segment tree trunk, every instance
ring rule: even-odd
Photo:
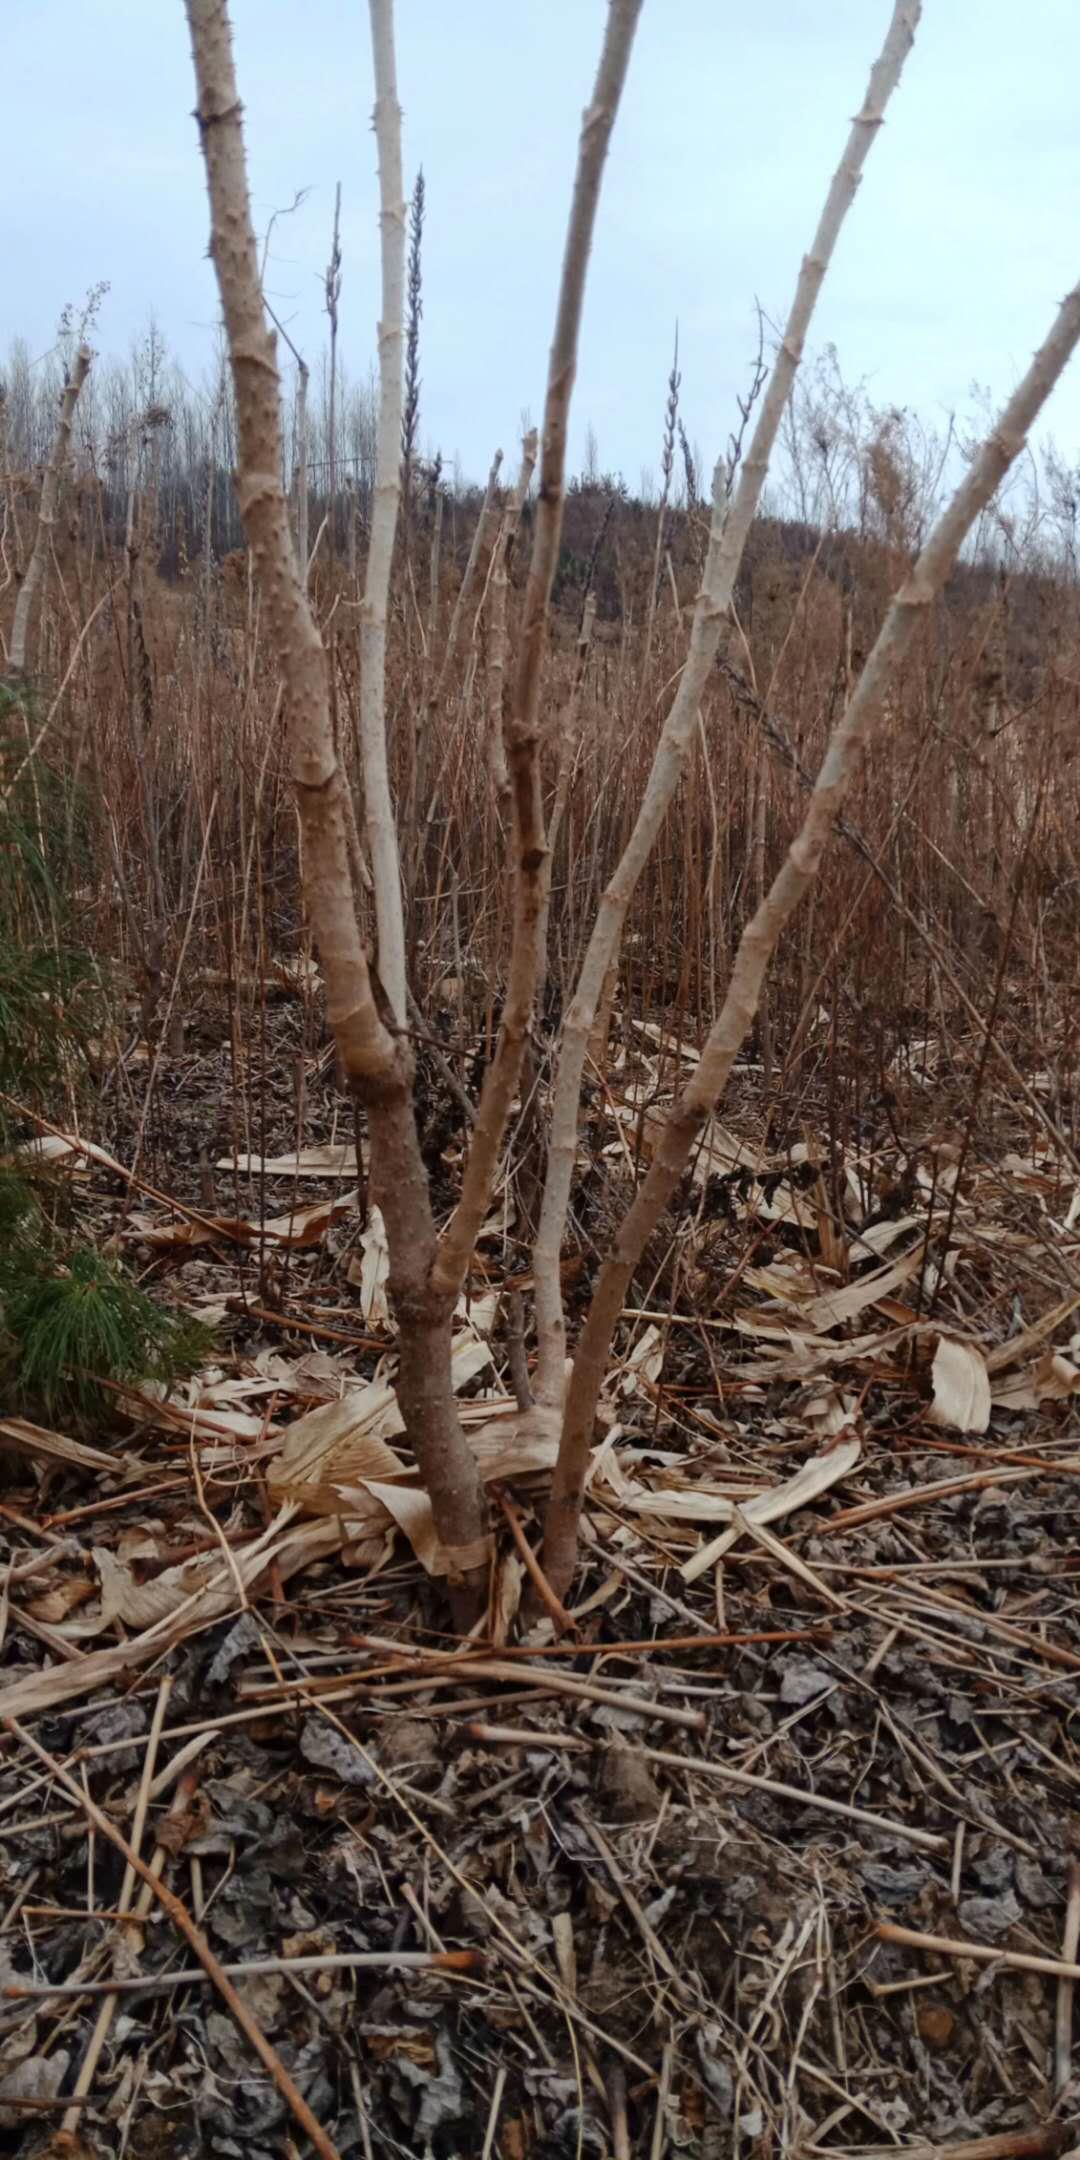
[[[198,93],[197,109],[211,205],[211,249],[221,293],[235,386],[239,443],[237,485],[244,524],[279,665],[302,838],[304,893],[325,980],[329,1015],[347,1081],[369,1116],[375,1193],[386,1219],[391,1251],[391,1287],[401,1326],[399,1388],[406,1425],[460,1603],[472,1605],[485,1578],[485,1511],[479,1477],[453,1402],[449,1348],[451,1300],[432,1286],[436,1229],[412,1111],[412,1055],[369,968],[359,926],[350,860],[350,806],[333,736],[324,648],[310,610],[292,543],[282,482],[280,388],[274,341],[265,323],[247,184],[239,105],[225,0],[187,0]]]

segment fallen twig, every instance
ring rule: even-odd
[[[632,1751],[644,1759],[686,1772],[715,1778],[749,1789],[756,1790],[878,1830],[888,1835],[902,1838],[925,1851],[947,1852],[951,1841],[944,1836],[915,1828],[896,1818],[887,1818],[856,1806],[712,1761],[643,1746]]]
[[[829,1640],[833,1632],[832,1623],[824,1622],[806,1629],[780,1629],[736,1632],[696,1633],[663,1637],[643,1636],[613,1641],[585,1641],[537,1646],[524,1644],[500,1647],[499,1660],[611,1656],[640,1657],[668,1652],[763,1644]],[[368,1671],[367,1678],[435,1659],[467,1666],[474,1656],[484,1657],[485,1651],[470,1649],[441,1653],[376,1635],[350,1635],[346,1640],[351,1647],[396,1653],[398,1662]],[[622,1569],[621,1557],[616,1566]]]
[[[65,2116],[62,2131],[72,2133],[77,2126],[77,2112],[86,2093],[90,2088],[119,2003],[118,1991],[111,1983],[94,1983],[85,1992],[104,1993],[92,2035],[72,2092],[72,2108]],[[135,1921],[140,1949],[142,1944],[142,1923],[148,1915],[154,1898],[147,1882],[142,1883],[133,1910],[129,1910],[134,1877],[130,1866],[126,1871],[120,1897],[119,1917]],[[168,1814],[174,1821],[182,1817],[190,1806],[199,1781],[191,1773],[181,1778]],[[152,1772],[155,1749],[152,1744],[145,1757],[139,1795],[139,1807],[143,1810],[155,1791]],[[162,1874],[169,1855],[168,1843],[158,1842],[152,1853],[149,1870],[156,1878]],[[137,1815],[132,1834],[132,1845],[138,1850],[142,1828]],[[164,1708],[163,1695],[169,1685],[165,1682],[158,1704],[157,1723]]]
[[[1080,1964],[1074,1960],[1018,1951],[907,1929],[890,1922],[878,1922],[875,1931],[881,1940],[912,1948],[958,1958],[967,1958],[986,1963],[998,1963],[1008,1968],[1034,1972],[1075,1981],[1080,1977]]]
[[[1067,2140],[1066,2125],[1049,2123],[1027,2130],[1002,2132],[951,2144],[938,2144],[922,2141],[909,2144],[860,2149],[860,2160],[1037,2160],[1058,2154]]]
[[[1072,2062],[1072,2029],[1075,1980],[1063,1974],[1059,1979],[1055,2025],[1055,2063],[1054,2086],[1056,2094],[1060,2094],[1070,2082]],[[1080,1942],[1080,1863],[1075,1858],[1070,1861],[1066,1910],[1062,1939],[1062,1960],[1067,1963],[1075,1963]]]
[[[463,1973],[480,1969],[484,1956],[478,1949],[439,1951],[344,1952],[286,1958],[273,1958],[217,1965],[216,1973],[202,1964],[159,1974],[148,1974],[97,1982],[39,1983],[12,1983],[0,1990],[3,1998],[21,2000],[137,1993],[164,1993],[183,1986],[217,1983],[218,1973],[230,1980],[275,1974],[288,1976],[318,1972],[365,1970],[433,1970]]]
[[[554,1624],[560,1631],[570,1633],[575,1629],[575,1622],[550,1585],[537,1557],[530,1546],[516,1508],[501,1488],[496,1487],[494,1495],[506,1519],[519,1555],[540,1600]]]
[[[248,1319],[256,1319],[295,1333],[315,1336],[355,1349],[385,1353],[389,1345],[386,1339],[347,1331],[314,1321],[298,1311],[289,1312],[281,1311],[236,1296],[226,1299],[226,1308]]]
[[[585,1834],[596,1849],[613,1883],[619,1892],[653,1959],[666,1976],[682,2006],[696,2011],[699,2006],[693,1991],[682,1978],[671,1956],[647,1917],[614,1853],[599,1829],[585,1809],[579,1805],[574,1808],[575,1816]]]
[[[76,2100],[64,2095],[45,2097],[0,2093],[0,2113],[7,2111],[48,2114],[63,2111],[77,2114],[89,2105],[95,2104],[109,2097],[108,2089],[101,2089],[84,2095]]]
[[[584,1737],[557,1733],[542,1733],[522,1728],[487,1724],[471,1720],[464,1728],[469,1737],[485,1744],[513,1745],[536,1751],[578,1752],[589,1751],[594,1743]]]
[[[445,1659],[433,1659],[429,1671],[421,1659],[410,1665],[416,1679],[371,1690],[377,1700],[417,1686],[437,1688],[477,1679],[514,1682],[517,1686],[532,1679],[547,1693],[567,1695],[700,1732],[706,1728],[706,1714],[550,1670],[537,1670],[500,1659],[458,1659],[448,1668]],[[319,1688],[286,1683],[283,1689],[272,1687],[255,1691],[264,1710],[288,1706],[295,1696],[314,1701],[325,1699]],[[349,1692],[365,1693],[366,1683],[349,1676]],[[336,1699],[337,1680],[328,1675],[325,1694]]]
[[[481,2160],[489,2160],[494,2148],[494,2143],[502,2101],[508,2074],[506,2066],[502,2064],[497,2072],[491,2100]]]
[[[1067,1670],[1080,1671],[1080,1655],[1052,1642],[1011,1625],[993,1612],[981,1610],[945,1592],[920,1582],[914,1589],[898,1579],[894,1585],[904,1601],[918,1610],[921,1604],[930,1608],[934,1614],[940,1609],[944,1615],[954,1614],[989,1634],[1042,1658]]]
[[[207,1941],[181,1901],[138,1855],[113,1822],[66,1772],[62,1765],[10,1715],[3,1721],[29,1751],[51,1771],[68,1794],[122,1855],[130,1868],[141,1877],[195,1953],[206,1977],[218,1988],[235,2021],[268,2072],[279,2093],[323,2160],[340,2160],[338,2149],[317,2121],[309,2105],[220,1964]],[[114,1979],[103,1987],[106,1994],[114,1992],[118,1984]],[[80,1985],[75,1992],[87,1992]]]
[[[1044,1461],[1019,1467],[992,1469],[948,1479],[935,1481],[855,1506],[815,1525],[814,1536],[827,1536],[894,1513],[969,1491],[979,1490],[997,1485],[1016,1483],[1036,1475],[1045,1474],[1048,1466]],[[1074,1456],[1053,1465],[1053,1475],[1080,1473],[1080,1459]]]

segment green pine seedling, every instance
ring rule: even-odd
[[[8,1390],[21,1402],[40,1403],[48,1417],[73,1416],[85,1423],[99,1423],[112,1406],[106,1382],[122,1385],[151,1380],[170,1385],[194,1369],[207,1356],[212,1338],[199,1324],[167,1312],[153,1302],[121,1267],[88,1248],[75,1248],[60,1268],[41,1258],[35,1263],[24,1243],[22,1266],[4,1269],[3,1312]]]

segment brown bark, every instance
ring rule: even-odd
[[[505,752],[512,801],[514,881],[512,946],[506,996],[494,1057],[485,1077],[458,1207],[440,1242],[435,1281],[449,1291],[461,1286],[488,1203],[509,1114],[517,1088],[542,960],[541,941],[550,873],[541,784],[539,707],[550,598],[562,530],[567,431],[586,278],[603,168],[625,79],[642,0],[610,0],[605,35],[593,96],[583,117],[546,394],[535,540],[525,595],[520,646],[505,728]]]
[[[360,933],[350,861],[350,805],[333,738],[325,653],[293,551],[282,483],[280,388],[274,341],[264,317],[226,0],[187,0],[198,95],[197,111],[211,206],[211,252],[219,283],[235,385],[239,446],[238,496],[279,667],[303,844],[304,892],[326,985],[329,1016],[348,1082],[369,1114],[374,1190],[386,1220],[391,1256],[390,1288],[400,1325],[398,1385],[406,1427],[450,1565],[451,1587],[482,1583],[485,1515],[480,1480],[456,1412],[451,1381],[449,1334],[453,1298],[432,1286],[435,1229],[412,1109],[412,1060],[407,1040],[385,1016]]]

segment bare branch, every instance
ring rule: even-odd
[[[506,764],[504,733],[504,695],[507,642],[507,610],[510,564],[522,510],[527,495],[536,461],[538,442],[536,430],[531,428],[524,436],[518,477],[505,511],[495,545],[492,575],[488,655],[488,719],[491,766],[497,796],[502,802],[509,794],[509,779]],[[542,939],[542,951],[546,945],[546,934]]]
[[[872,70],[862,108],[853,123],[844,155],[833,179],[809,254],[804,258],[791,311],[732,501],[728,502],[722,461],[714,474],[712,519],[707,559],[679,687],[662,732],[637,820],[620,862],[602,898],[574,997],[567,1012],[555,1083],[547,1178],[534,1256],[539,1356],[537,1399],[553,1407],[561,1402],[566,1344],[559,1264],[576,1153],[579,1104],[587,1047],[608,972],[616,961],[629,905],[681,777],[704,689],[729,612],[746,538],[755,513],[782,415],[790,394],[817,297],[868,154],[911,47],[922,0],[897,0],[885,43]]]
[[[550,596],[558,555],[564,502],[566,439],[587,270],[605,160],[627,71],[642,0],[610,0],[605,35],[593,96],[583,118],[546,393],[537,520],[516,672],[505,729],[506,758],[512,794],[515,880],[512,946],[506,996],[494,1057],[485,1077],[458,1207],[442,1239],[435,1277],[441,1287],[457,1290],[463,1280],[486,1209],[511,1106],[518,1084],[541,963],[540,940],[550,869],[541,790],[539,705]]]
[[[374,120],[379,162],[382,288],[379,334],[379,406],[376,470],[361,626],[360,728],[367,828],[374,888],[380,978],[394,1019],[403,1026],[406,1015],[405,943],[399,850],[388,776],[385,723],[385,687],[388,598],[400,493],[401,466],[403,309],[406,207],[403,193],[400,108],[397,93],[392,0],[369,0],[376,95]]]
[[[691,1080],[666,1119],[650,1169],[615,1238],[613,1250],[601,1271],[577,1352],[567,1400],[562,1441],[545,1528],[544,1569],[557,1594],[564,1594],[573,1572],[578,1524],[597,1402],[614,1331],[632,1273],[689,1160],[692,1149],[722,1093],[757,1010],[766,974],[784,927],[814,881],[854,771],[857,753],[869,737],[897,668],[913,638],[918,621],[940,592],[962,543],[1024,447],[1028,432],[1080,340],[1080,285],[1066,299],[1047,338],[928,539],[911,572],[895,596],[853,694],[830,739],[802,825],[774,882],[742,934],[725,1000]]]

